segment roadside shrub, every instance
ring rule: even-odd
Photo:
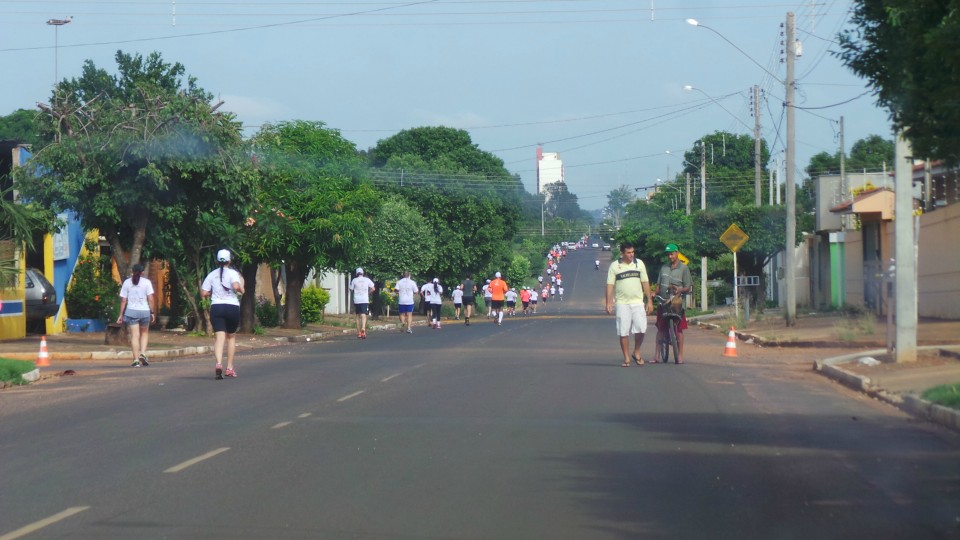
[[[86,251],[78,260],[74,270],[71,283],[64,297],[69,317],[73,319],[102,319],[110,321],[117,319],[120,301],[119,296],[120,286],[113,278],[111,272],[111,260],[109,256],[100,254],[97,243],[93,241],[86,241],[85,246]]]
[[[7,382],[17,385],[25,384],[21,376],[25,373],[32,371],[35,367],[33,362],[0,358],[0,381]]]
[[[301,295],[301,320],[303,324],[315,323],[323,320],[324,310],[330,298],[329,292],[322,288],[316,287],[309,287],[302,290]]]
[[[279,311],[274,304],[266,300],[263,296],[258,296],[255,309],[256,317],[262,327],[271,328],[278,326],[279,322]]]

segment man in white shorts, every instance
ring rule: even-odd
[[[631,356],[629,352],[629,335],[633,334],[635,343],[632,359],[639,367],[644,364],[640,351],[647,325],[647,315],[653,312],[652,294],[646,269],[644,263],[635,258],[635,246],[630,243],[625,243],[620,246],[621,258],[611,264],[608,271],[605,300],[606,314],[614,314],[614,299],[616,303],[617,332],[623,357],[622,367],[631,367]]]

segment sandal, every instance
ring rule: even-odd
[[[637,366],[643,366],[644,364],[644,360],[635,356],[634,355],[633,359]]]
[[[630,367],[631,365],[629,361],[621,364],[621,367]]]

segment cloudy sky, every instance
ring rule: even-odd
[[[892,138],[885,112],[876,108],[867,88],[833,54],[837,32],[849,25],[849,1],[707,0],[445,0],[423,1],[112,0],[90,1],[0,0],[0,67],[5,83],[0,96],[0,115],[47,101],[55,78],[77,77],[85,59],[114,72],[114,52],[162,53],[165,60],[181,62],[202,87],[224,100],[252,135],[263,122],[296,119],[321,120],[364,149],[402,129],[434,124],[466,129],[479,147],[501,157],[509,170],[521,175],[529,192],[535,189],[535,145],[562,155],[568,186],[587,210],[605,206],[607,193],[619,186],[644,187],[676,173],[682,162],[666,150],[683,153],[702,135],[719,130],[752,134],[751,87],[760,84],[762,136],[781,159],[784,143],[783,27],[788,12],[794,12],[803,55],[797,61],[797,167],[801,171],[814,153],[838,149],[839,117],[844,116],[846,145],[873,133]],[[57,28],[46,21],[71,16],[73,21]],[[700,21],[701,28],[687,23],[688,17]]]

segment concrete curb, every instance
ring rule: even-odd
[[[890,404],[912,415],[960,432],[960,411],[932,403],[912,394],[901,395],[897,393],[888,391],[874,384],[869,377],[855,374],[841,368],[840,366],[861,357],[886,354],[885,348],[857,352],[814,362],[814,370],[848,387]],[[917,350],[940,350],[941,354],[952,356],[960,355],[960,346],[922,346]]]

